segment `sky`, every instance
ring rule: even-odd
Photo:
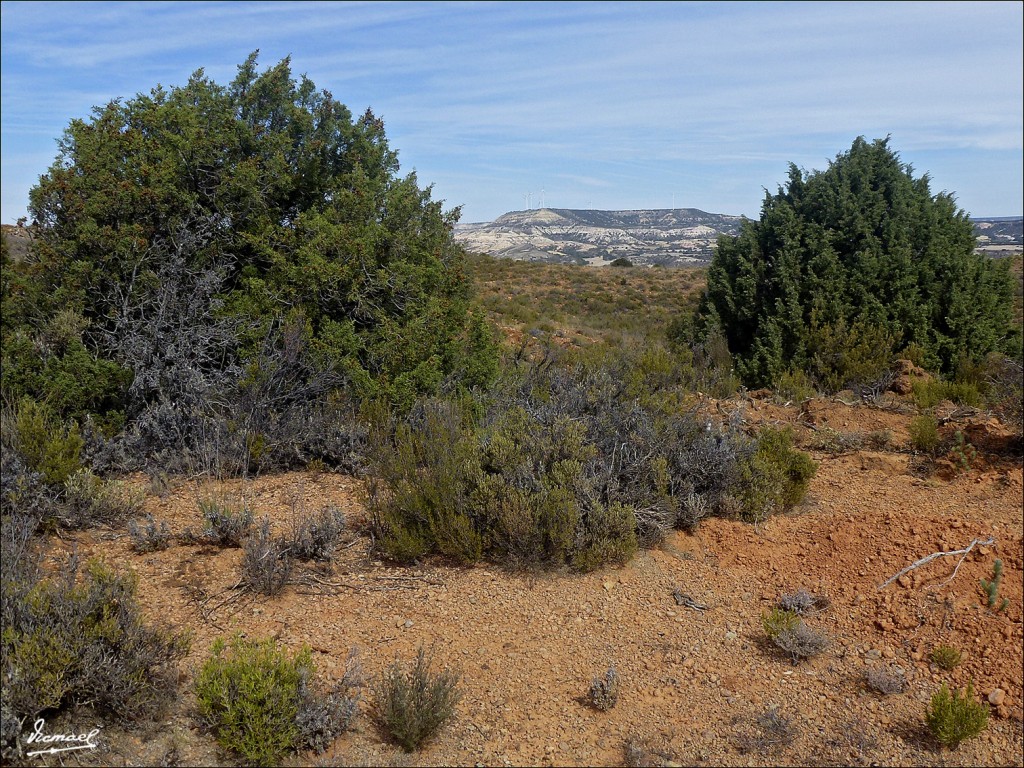
[[[0,2],[1,223],[27,215],[28,192],[56,158],[59,137],[72,119],[89,117],[93,106],[184,83],[197,68],[226,85],[249,54],[259,48],[261,70],[290,55],[295,76],[303,74],[358,114],[369,107],[383,122],[404,174],[412,171],[449,208],[462,207],[462,222],[487,222],[508,211],[542,207],[613,210],[684,207],[757,218],[765,194],[785,182],[790,162],[806,170],[823,169],[857,137],[884,138],[918,174],[929,173],[933,192],[949,191],[972,216],[1015,216],[1024,214],[1024,4],[1017,2],[816,3],[378,2],[289,2]]]

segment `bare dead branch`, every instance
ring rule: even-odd
[[[892,576],[877,588],[881,590],[905,574],[940,557],[961,555],[960,560],[957,564],[951,576],[938,587],[947,584],[955,577],[963,561],[976,545],[987,546],[993,544],[995,540],[992,536],[986,539],[975,538],[966,548],[945,552],[935,552],[913,563]]]

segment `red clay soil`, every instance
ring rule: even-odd
[[[182,698],[162,722],[133,732],[104,728],[99,751],[79,756],[83,764],[235,764],[195,722],[190,682],[216,638],[240,632],[251,638],[272,636],[292,650],[307,644],[323,677],[339,678],[353,649],[369,679],[395,659],[410,660],[420,645],[434,649],[436,665],[460,668],[463,695],[454,721],[420,752],[405,757],[378,732],[364,704],[352,727],[324,755],[300,754],[291,763],[331,765],[721,765],[1023,765],[1022,627],[1022,472],[1020,456],[988,453],[1012,441],[996,422],[948,411],[946,429],[961,428],[979,450],[971,468],[963,470],[954,457],[934,464],[909,452],[906,413],[826,401],[786,407],[748,398],[748,402],[708,403],[712,413],[725,414],[742,406],[747,423],[793,423],[803,445],[819,445],[827,433],[889,433],[881,449],[812,453],[821,465],[800,508],[756,526],[722,519],[707,520],[693,533],[676,532],[659,548],[641,553],[628,565],[587,574],[514,574],[492,565],[463,568],[430,561],[416,567],[392,567],[376,557],[361,521],[360,480],[329,474],[289,474],[212,485],[178,479],[166,496],[147,495],[144,509],[177,533],[201,527],[197,500],[215,492],[246,498],[258,518],[265,515],[283,532],[297,513],[334,503],[348,514],[354,531],[330,572],[302,571],[278,598],[257,597],[237,589],[241,550],[177,544],[162,553],[134,554],[125,529],[87,532],[55,541],[54,554],[76,547],[80,555],[96,555],[139,574],[139,597],[148,618],[193,631],[192,651],[182,666]],[[760,617],[784,595],[801,589],[828,598],[829,606],[805,620],[831,640],[823,654],[796,665],[766,642]],[[980,698],[996,701],[987,731],[953,751],[938,747],[923,724],[926,705],[942,682],[963,688],[970,680]],[[613,664],[621,680],[618,704],[604,713],[588,706],[586,695],[592,680]],[[906,691],[884,697],[864,685],[867,671],[883,667],[906,677]],[[1000,595],[1010,601],[999,613],[986,606],[979,580],[990,577],[996,557],[1005,565]],[[881,589],[888,578],[930,553],[954,551],[991,536],[993,544],[974,547],[967,557],[938,557]],[[938,644],[961,649],[963,662],[950,672],[939,669],[928,658]],[[774,710],[790,727],[766,730],[765,714]],[[689,604],[678,604],[676,592],[691,596]],[[144,477],[128,481],[146,490]]]

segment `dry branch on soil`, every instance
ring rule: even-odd
[[[879,591],[907,573],[940,557],[962,555],[950,577],[939,586],[944,586],[953,580],[957,574],[960,566],[966,557],[976,545],[989,546],[996,542],[993,536],[986,539],[975,538],[966,548],[945,552],[935,552],[913,563],[895,574],[879,586]]]

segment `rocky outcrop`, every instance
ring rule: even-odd
[[[704,264],[710,260],[720,235],[737,235],[743,216],[710,213],[694,208],[608,211],[543,208],[506,213],[491,222],[456,225],[454,237],[470,251],[505,258],[543,262],[606,265],[619,258],[625,258],[636,265],[686,266]],[[978,250],[993,256],[1004,256],[1022,250],[1021,218],[995,218],[991,219],[972,219],[978,239]]]
[[[710,260],[718,237],[722,234],[737,235],[743,217],[709,213],[696,209],[608,211],[542,208],[508,213],[489,223],[465,224],[456,226],[455,236],[468,250],[498,257],[547,262],[603,265],[624,257],[636,265],[660,264],[667,266],[702,264]]]

